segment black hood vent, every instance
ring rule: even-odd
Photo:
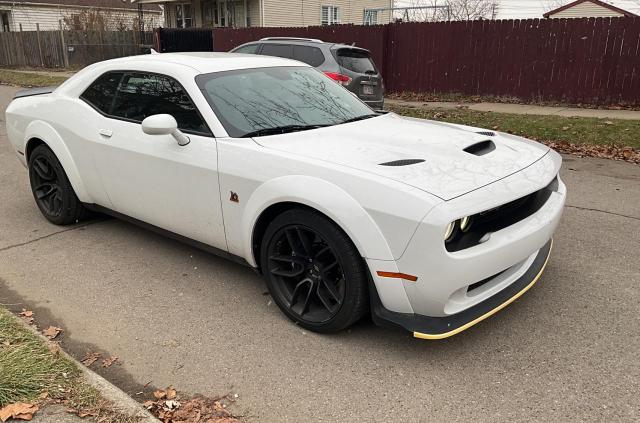
[[[496,135],[495,132],[489,131],[479,131],[475,133],[482,135],[492,137]]]
[[[378,164],[380,165],[385,166],[404,166],[416,164],[421,163],[425,161],[424,159],[403,159],[401,160],[392,161],[388,162]]]
[[[469,146],[464,149],[465,152],[478,156],[486,155],[496,149],[495,144],[490,140],[486,140]]]

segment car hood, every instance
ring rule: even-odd
[[[541,158],[549,151],[548,147],[523,138],[492,132],[472,127],[404,117],[391,113],[356,122],[300,132],[253,138],[256,142],[264,147],[315,159],[331,162],[395,180],[425,191],[447,201],[506,177],[527,167]],[[400,161],[415,160],[425,160],[411,165]]]

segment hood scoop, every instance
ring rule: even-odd
[[[406,166],[421,163],[425,161],[424,159],[401,159],[403,160],[398,160],[381,163],[378,165],[385,166]]]
[[[496,135],[494,132],[490,131],[478,131],[475,133],[482,135],[492,137]]]
[[[494,142],[490,140],[486,140],[470,145],[462,150],[466,152],[478,156],[482,156],[488,154],[496,149]]]

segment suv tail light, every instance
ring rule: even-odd
[[[353,79],[345,75],[339,73],[329,72],[324,72],[327,76],[340,84],[344,86],[346,86],[350,84],[352,80]]]

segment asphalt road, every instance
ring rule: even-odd
[[[63,327],[62,345],[79,358],[89,349],[120,357],[121,364],[97,371],[133,395],[143,390],[172,385],[182,391],[215,395],[229,392],[240,394],[234,410],[256,421],[339,421],[343,422],[396,421],[639,421],[640,413],[640,166],[604,160],[566,157],[562,175],[569,188],[569,199],[546,273],[531,291],[501,312],[460,335],[441,341],[422,341],[400,331],[381,329],[366,321],[339,335],[321,336],[301,330],[286,319],[272,303],[260,278],[248,269],[114,219],[94,221],[80,226],[61,228],[47,223],[40,215],[30,194],[27,173],[17,161],[6,137],[4,122],[0,122],[0,303],[33,309],[41,326],[53,324]],[[1,119],[13,89],[0,86]]]

